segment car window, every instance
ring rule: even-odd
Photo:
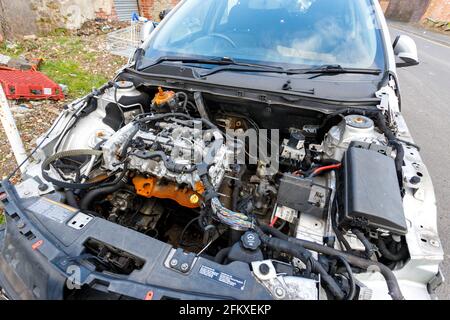
[[[188,0],[171,17],[153,38],[147,51],[147,58],[155,59],[163,55],[177,55],[203,57],[230,57],[236,60],[263,62],[276,65],[303,66],[330,64],[339,64],[345,67],[357,67],[362,68],[383,67],[384,53],[379,29],[377,25],[372,5],[369,0],[200,0]]]

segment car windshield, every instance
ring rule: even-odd
[[[374,68],[383,69],[384,53],[380,34],[371,0],[186,0],[153,36],[146,48],[146,65],[164,56],[176,56],[202,58],[226,57],[241,62],[248,62],[292,68],[327,65],[331,64],[349,68]]]

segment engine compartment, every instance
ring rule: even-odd
[[[378,110],[349,109],[331,114],[290,108],[286,106],[273,107],[181,91],[142,86],[137,89],[132,82],[120,81],[111,84],[85,101],[65,127],[42,166],[42,176],[55,187],[63,202],[84,212],[132,229],[181,249],[224,265],[237,261],[248,263],[258,281],[265,286],[274,298],[311,299],[362,299],[370,290],[354,278],[354,273],[365,272],[370,264],[386,265],[385,273],[402,267],[409,258],[405,237],[407,229],[402,203],[403,189],[402,166],[403,148],[395,140],[383,113]],[[318,244],[322,251],[333,250],[331,255],[311,248]]]

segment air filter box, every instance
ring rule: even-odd
[[[344,164],[342,172],[341,182],[339,222],[342,228],[360,227],[373,230],[380,229],[389,231],[396,234],[405,234],[407,229],[402,200],[394,159],[378,152],[359,147],[350,147],[344,157]]]

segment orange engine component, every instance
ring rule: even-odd
[[[165,91],[160,87],[158,88],[158,92],[155,96],[152,102],[158,106],[160,106],[170,102],[175,98],[175,92],[171,91]]]
[[[133,183],[136,189],[138,195],[149,198],[153,197],[158,198],[166,199],[170,199],[175,201],[182,206],[189,208],[199,208],[201,201],[201,195],[204,191],[203,186],[201,183],[196,186],[196,191],[188,188],[180,188],[177,184],[173,183],[163,184],[158,184],[157,178],[148,178],[140,176],[136,176],[133,180]]]

